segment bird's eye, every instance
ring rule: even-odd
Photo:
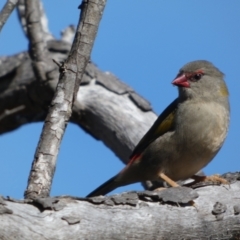
[[[203,74],[201,73],[198,73],[194,74],[191,78],[192,81],[196,81],[200,80]]]

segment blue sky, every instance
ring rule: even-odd
[[[226,74],[225,78],[230,91],[231,119],[229,133],[222,149],[214,159],[204,170],[206,174],[240,171],[239,134],[240,110],[239,106],[240,86],[239,74],[240,64],[240,13],[239,15],[240,1],[236,0],[230,2],[217,0],[187,1],[172,0],[170,1],[108,0],[91,58],[103,71],[110,71],[136,90],[140,94],[151,102],[154,110],[158,115],[177,95],[177,89],[172,86],[171,82],[182,65],[192,60],[203,59],[211,61]],[[123,165],[110,150],[99,141],[94,140],[75,125],[69,124],[62,143],[51,195],[59,195],[66,194],[78,196],[84,196],[122,169]],[[23,126],[17,130],[0,136],[0,194],[19,198],[23,197],[32,160],[42,127],[42,122]],[[77,23],[79,12],[77,8],[80,1],[49,1],[43,1],[49,20],[49,28],[57,39],[60,35],[60,31],[68,25]],[[16,12],[14,12],[0,34],[0,56],[14,54],[27,49],[28,45],[17,19]],[[117,189],[115,192],[141,189],[141,184],[136,184]],[[5,1],[1,1],[0,6],[1,7]]]

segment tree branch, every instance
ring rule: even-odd
[[[45,13],[42,2],[39,0],[33,2],[37,2],[32,4],[37,4],[37,10],[39,15],[39,19],[37,19],[39,25],[40,24],[41,26],[41,34],[45,35],[43,37],[43,38],[46,42],[54,39],[48,28],[48,19]],[[27,38],[28,36],[27,28],[26,9],[25,0],[19,0],[19,2],[17,6],[17,11],[20,23],[21,23],[23,31],[25,34]],[[42,41],[41,38],[40,40]]]
[[[27,33],[29,40],[29,54],[32,60],[33,68],[34,71],[36,76],[39,81],[46,81],[46,65],[47,67],[46,61],[47,57],[46,46],[46,41],[44,38],[44,36],[40,19],[40,1],[38,0],[33,1],[31,0],[25,0],[26,12],[25,10],[26,19]]]
[[[153,111],[149,103],[131,88],[117,78],[113,74],[101,72],[93,63],[89,63],[87,67],[81,83],[81,93],[77,95],[74,105],[71,120],[90,134],[95,138],[104,142],[123,162],[127,163],[130,153],[134,147],[156,119],[157,115]],[[56,79],[49,81],[43,86],[40,87],[34,76],[28,55],[24,53],[10,57],[1,59],[0,72],[3,76],[0,75],[0,115],[7,109],[14,109],[22,105],[26,107],[19,112],[0,119],[0,133],[4,133],[31,122],[43,121],[47,113],[47,108],[50,103],[55,88],[57,83]],[[54,41],[48,42],[48,48],[52,57],[58,61],[62,61],[65,58],[70,46],[64,42]],[[57,66],[53,66],[52,70],[49,74],[53,76],[58,74]]]
[[[144,193],[133,193],[88,199],[69,197],[68,196],[52,198],[36,199],[32,202],[26,201],[2,200],[0,204],[0,213],[2,214],[0,220],[0,239],[7,239],[12,238],[16,235],[18,239],[98,239],[151,239],[239,239],[240,235],[240,206],[239,201],[240,183],[238,180],[229,187],[221,186],[214,186],[202,187],[195,190],[199,196],[195,201],[196,208],[187,204],[177,204],[170,201],[163,200],[154,200],[154,197],[145,197]]]
[[[0,33],[2,29],[2,28],[6,22],[8,18],[14,9],[16,5],[18,2],[18,0],[7,0],[7,1],[0,13]]]
[[[37,148],[28,181],[28,185],[24,195],[27,198],[34,198],[38,196],[45,197],[49,196],[53,177],[55,170],[57,157],[62,138],[67,124],[72,113],[72,108],[76,93],[78,92],[79,87],[85,68],[88,63],[100,20],[107,0],[89,0],[87,1],[83,1],[80,19],[74,41],[68,57],[66,61],[60,69],[60,73],[59,82],[48,113]]]

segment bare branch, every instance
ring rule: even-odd
[[[44,10],[42,2],[39,0],[38,0],[36,4],[40,5],[39,6],[38,10],[39,8],[40,17],[38,21],[40,21],[42,34],[44,34],[44,40],[47,41],[54,39],[48,28],[48,20]],[[26,36],[28,37],[27,28],[26,26],[27,22],[25,13],[26,11],[25,0],[19,0],[19,4],[17,5],[17,9],[19,20],[22,26],[22,28]]]
[[[240,180],[227,187],[223,186],[214,186],[202,187],[195,190],[199,197],[195,200],[196,208],[188,204],[180,204],[162,199],[160,201],[150,197],[144,197],[144,194],[128,193],[106,197],[99,197],[90,199],[69,197],[67,196],[53,198],[37,199],[29,204],[26,200],[22,202],[10,199],[1,201],[0,208],[1,215],[0,234],[0,239],[12,239],[14,238],[27,240],[34,239],[128,239],[209,239],[239,239],[240,233],[240,206],[239,202]]]
[[[46,48],[46,41],[44,38],[42,27],[40,20],[40,4],[39,0],[31,1],[33,0],[25,0],[26,12],[25,11],[26,18],[26,22],[27,30],[29,41],[29,53],[32,60],[33,68],[35,73],[38,80],[45,81],[46,79],[45,70],[46,72],[46,63],[45,59],[47,59]]]
[[[72,48],[70,51],[69,56],[65,63],[61,66],[59,82],[47,116],[36,152],[29,177],[27,189],[25,192],[25,198],[34,198],[38,196],[45,197],[49,195],[56,164],[57,157],[61,141],[67,124],[72,113],[72,107],[86,66],[89,60],[92,48],[96,35],[98,27],[106,2],[106,0],[91,0],[87,1],[83,1],[81,12],[80,19],[75,37]]]
[[[12,114],[14,114],[24,109],[26,107],[22,105],[21,105],[13,109],[8,110],[10,109],[5,109],[4,111],[0,116],[0,120],[3,119]]]
[[[10,15],[14,9],[16,5],[18,2],[18,0],[7,0],[7,1],[0,13],[0,33],[2,29],[2,28]]]
[[[153,111],[148,101],[147,101],[139,95],[130,87],[121,81],[112,74],[102,72],[93,64],[89,63],[87,67],[81,83],[81,90],[75,101],[71,121],[81,127],[95,138],[104,142],[123,162],[127,163],[130,154],[134,147],[147,130],[151,127],[157,116]],[[50,84],[39,87],[39,83],[36,79],[32,71],[30,61],[26,53],[2,59],[2,63],[0,66],[0,73],[6,73],[0,79],[0,102],[0,115],[6,109],[12,109],[24,104],[25,108],[18,114],[7,116],[0,120],[0,134],[17,128],[30,122],[43,121],[47,113],[47,108],[52,98],[54,89],[56,89],[57,79],[47,82]],[[50,49],[54,48],[54,52],[48,53],[59,62],[63,61],[69,47],[62,42],[54,41],[49,45]],[[50,73],[57,76],[58,72],[55,63],[54,68]],[[12,85],[6,85],[10,81]]]

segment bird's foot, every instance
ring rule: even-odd
[[[204,181],[210,181],[219,183],[224,184],[229,184],[229,182],[225,179],[220,176],[221,175],[215,174],[214,175],[208,176],[205,177]]]
[[[215,174],[214,175],[208,176],[202,176],[194,175],[190,178],[194,179],[194,182],[192,182],[188,184],[185,185],[190,186],[192,186],[198,183],[203,182],[210,182],[220,184],[228,184],[229,186],[229,182],[225,179],[220,176],[221,175]]]

